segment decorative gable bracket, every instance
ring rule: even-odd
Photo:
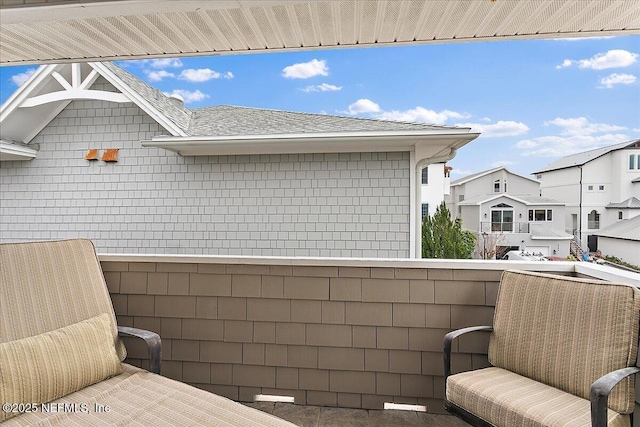
[[[51,76],[62,86],[62,90],[28,98],[20,104],[20,108],[24,108],[33,107],[49,103],[61,101],[68,101],[81,99],[105,101],[119,103],[132,102],[125,94],[106,91],[92,90],[87,89],[94,83],[100,74],[93,68],[83,80],[81,74],[81,65],[75,62],[71,67],[71,82],[69,82],[57,71],[52,72]]]

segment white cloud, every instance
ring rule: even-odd
[[[591,123],[586,117],[579,117],[575,118],[556,118],[544,123],[545,126],[554,125],[561,128],[561,135],[569,135],[584,136],[596,133],[611,132],[626,130],[626,127],[601,123]]]
[[[616,49],[614,50],[610,50],[605,53],[599,53],[588,59],[576,60],[565,59],[561,65],[556,66],[557,69],[564,68],[577,64],[579,69],[590,69],[599,70],[613,68],[620,68],[629,66],[635,63],[639,55],[622,49]]]
[[[175,89],[171,92],[163,92],[166,96],[177,95],[181,96],[184,100],[185,103],[197,102],[210,97],[208,95],[203,93],[199,90],[191,91],[180,89]]]
[[[305,63],[299,63],[285,67],[282,71],[282,75],[284,78],[305,79],[319,75],[326,76],[328,75],[328,68],[325,60],[320,60],[314,59]]]
[[[637,132],[640,133],[640,128],[633,128],[632,130],[633,132]]]
[[[214,79],[224,78],[229,79],[233,78],[233,74],[230,72],[222,73],[212,70],[208,68],[202,69],[188,69],[182,70],[178,78],[184,80],[191,82],[204,82],[209,80]]]
[[[142,60],[141,63],[157,69],[168,68],[168,67],[173,68],[178,68],[184,66],[180,59],[174,58],[160,58],[158,59]]]
[[[381,111],[380,106],[376,103],[368,99],[360,99],[355,102],[349,105],[348,109],[348,113],[353,115],[357,114],[366,113],[378,113]]]
[[[443,110],[438,112],[419,106],[415,107],[415,108],[403,111],[398,111],[396,110],[384,112],[376,118],[387,120],[409,122],[417,122],[433,124],[444,124],[450,119],[462,119],[469,118],[470,115],[449,110]]]
[[[500,160],[492,163],[491,162],[491,167],[495,168],[499,167],[508,166],[515,164],[515,162],[507,160]]]
[[[336,91],[340,91],[342,88],[342,86],[338,86],[325,83],[323,83],[319,85],[312,85],[308,86],[301,90],[305,92],[317,92]]]
[[[173,77],[175,77],[175,74],[164,70],[153,71],[151,70],[147,70],[146,73],[149,80],[154,81],[160,81],[164,78]]]
[[[481,133],[483,137],[492,137],[515,136],[529,132],[529,127],[525,124],[521,122],[511,121],[502,121],[502,120],[492,124],[476,123],[456,123],[456,126],[465,127],[470,127],[472,131]]]
[[[601,79],[600,81],[601,87],[611,89],[615,85],[622,84],[626,85],[633,84],[637,80],[635,76],[630,74],[621,74],[613,73],[608,76]]]
[[[30,68],[21,73],[16,74],[12,76],[11,76],[10,80],[17,86],[21,86],[24,82],[26,82],[31,75],[35,72],[37,68]]]
[[[618,132],[627,129],[626,127],[602,123],[593,123],[583,116],[575,118],[558,118],[545,122],[545,126],[553,125],[560,128],[560,134],[521,140],[515,146],[522,150],[522,156],[553,157],[561,157],[592,149],[614,144],[628,140],[628,136]]]
[[[613,134],[610,133],[602,135],[594,136],[595,135],[547,136],[519,141],[515,146],[523,150],[522,155],[525,156],[548,157],[561,157],[592,149],[615,144],[629,140],[629,136],[622,134]]]

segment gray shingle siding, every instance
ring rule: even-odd
[[[92,238],[100,252],[129,253],[162,253],[282,256],[409,257],[409,153],[369,153],[186,157],[159,149],[142,147],[140,141],[162,133],[161,127],[134,104],[117,104],[98,101],[74,101],[33,140],[41,148],[34,161],[4,162],[0,168],[0,239],[5,242],[80,237]],[[82,159],[88,148],[120,148],[118,163],[90,162]]]

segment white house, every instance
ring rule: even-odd
[[[640,199],[640,139],[637,139],[564,157],[535,172],[536,178],[541,181],[541,196],[562,200],[567,204],[565,221],[567,230],[577,235],[583,242],[588,244],[590,252],[598,249],[595,237],[595,232],[623,220],[640,215],[637,199]]]
[[[440,204],[445,200],[446,196],[450,194],[450,172],[451,168],[442,163],[436,163],[424,168],[421,174],[421,214],[422,218],[427,215],[433,215]]]
[[[368,257],[406,258],[420,254],[421,172],[424,167],[449,161],[458,148],[478,137],[470,129],[226,106],[189,109],[178,99],[170,98],[113,63],[44,65],[0,107],[0,241],[85,237],[93,240],[101,252]]]
[[[510,250],[521,250],[538,253],[548,256],[566,257],[569,253],[572,236],[564,232],[564,203],[556,200],[539,197],[540,183],[533,179],[510,171],[503,166],[461,178],[451,183],[451,194],[446,198],[448,207],[453,215],[461,219],[463,228],[474,232],[478,239],[478,256],[483,257],[487,256],[499,258]]]
[[[619,221],[594,233],[597,238],[598,248],[602,255],[608,255],[617,257],[633,265],[640,266],[640,215],[637,215],[632,218]]]

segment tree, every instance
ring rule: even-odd
[[[458,218],[452,221],[450,212],[443,201],[436,211],[433,217],[426,215],[423,220],[422,229],[422,258],[435,258],[466,259],[470,258],[474,250],[476,242],[476,236],[470,231],[462,230],[462,221]]]

